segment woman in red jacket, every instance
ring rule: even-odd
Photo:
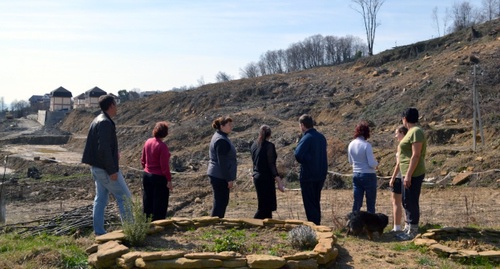
[[[168,134],[168,126],[167,122],[157,122],[152,133],[153,137],[148,139],[145,143],[142,151],[141,162],[143,169],[144,167],[143,180],[143,212],[154,221],[167,218],[166,216],[168,205],[169,193],[172,188],[170,169],[169,165],[170,155],[169,149],[163,140]]]

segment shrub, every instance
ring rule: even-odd
[[[288,239],[290,242],[293,248],[301,250],[310,250],[314,248],[318,241],[317,240],[316,234],[312,228],[308,226],[304,225],[301,225],[294,228],[288,232]]]
[[[233,228],[233,229],[230,230],[225,234],[219,237],[214,239],[215,245],[213,249],[215,252],[230,251],[241,251],[241,248],[244,247],[244,242],[246,237],[245,232],[241,230],[237,230]]]
[[[145,213],[143,213],[142,205],[138,198],[135,203],[130,199],[126,199],[126,206],[133,215],[133,218],[125,218],[123,224],[123,230],[127,241],[133,246],[139,246],[143,244],[145,240],[150,227],[151,217],[147,217]]]

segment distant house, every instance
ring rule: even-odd
[[[85,92],[85,107],[99,107],[99,97],[107,94],[105,91],[97,87],[95,87]]]
[[[148,91],[140,92],[140,97],[143,98],[148,97],[152,95],[158,94],[161,92],[157,90],[158,91]]]
[[[71,110],[72,108],[72,93],[66,89],[62,87],[59,87],[51,92],[50,95],[50,105],[49,110],[52,111]]]
[[[108,94],[111,95],[115,100],[116,104],[120,104],[121,101],[119,96],[114,95],[116,94],[110,93]]]
[[[74,109],[84,108],[85,106],[85,93],[83,93],[73,98],[73,105]]]
[[[48,94],[44,94],[46,95],[34,95],[29,98],[29,102],[30,104],[31,110],[35,112],[39,110],[48,110],[50,106],[50,95]]]
[[[130,91],[129,93],[128,91],[128,99],[131,100],[135,100],[140,98],[140,97],[139,93],[138,93],[134,91]]]

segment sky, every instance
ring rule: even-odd
[[[257,62],[266,51],[284,49],[313,35],[356,36],[366,40],[362,16],[354,9],[359,6],[348,0],[0,0],[0,94],[6,105],[15,100],[27,100],[33,95],[44,95],[62,86],[76,96],[96,86],[107,92],[117,94],[118,90],[164,91],[185,86],[190,87],[215,82],[216,73],[223,72],[235,79],[241,78],[240,72],[248,63]],[[401,46],[437,37],[438,33],[432,18],[433,9],[437,7],[440,20],[444,17],[446,8],[451,9],[456,0],[423,0],[415,1],[385,0],[377,16],[378,26],[375,33],[374,53]],[[482,0],[469,0],[472,6],[479,8]]]

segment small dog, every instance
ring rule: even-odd
[[[352,212],[347,215],[347,235],[351,234],[358,237],[361,233],[365,232],[370,240],[373,240],[373,233],[378,232],[380,237],[383,233],[383,231],[388,224],[389,220],[387,215],[380,213],[371,213],[364,211],[357,212]]]

